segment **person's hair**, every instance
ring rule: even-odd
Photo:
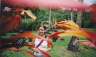
[[[48,28],[45,26],[43,26],[44,30],[46,30]]]
[[[45,28],[43,29],[45,30],[48,28],[45,26],[39,26],[38,25],[37,30],[41,27]]]

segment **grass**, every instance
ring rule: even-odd
[[[67,50],[67,47],[70,40],[70,37],[66,37],[65,36],[64,41],[60,42],[62,41],[58,41],[53,44],[55,44],[54,47],[51,52],[51,56],[54,57],[96,57],[96,53],[95,55],[96,52],[96,49],[88,47],[82,46],[80,46],[80,51],[78,52],[74,52]]]
[[[64,41],[57,40],[59,41],[54,42],[54,46],[51,51],[50,53],[52,57],[96,57],[96,53],[95,55],[96,51],[96,49],[88,47],[82,46],[80,46],[80,52],[74,52],[67,50],[68,44],[71,38],[70,36],[63,37],[64,39]],[[28,49],[29,48],[24,47],[21,49],[25,51],[15,52],[6,50],[0,53],[1,54],[3,55],[3,57],[31,57],[27,55],[26,52]],[[86,38],[80,38],[80,40],[86,40]],[[34,33],[35,33],[35,32],[34,31]],[[11,34],[10,33],[10,35],[11,35]],[[5,36],[5,38],[6,38],[6,37]],[[0,56],[2,57],[1,55]]]

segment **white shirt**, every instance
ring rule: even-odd
[[[48,43],[46,39],[44,40],[43,41],[38,48],[41,50],[46,52],[47,50],[48,52]],[[36,38],[35,41],[35,48],[42,40],[42,39]],[[38,53],[34,53],[34,55],[42,55],[42,54],[39,50]]]
[[[48,43],[47,40],[43,40],[43,41],[39,47],[38,47],[40,50],[47,51],[48,47]],[[35,41],[35,48],[42,40],[42,39],[36,38]]]

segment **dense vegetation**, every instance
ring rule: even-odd
[[[70,18],[70,11],[55,10],[51,10],[51,11],[47,9],[35,9],[37,10],[32,10],[33,13],[37,16],[37,20],[33,22],[31,19],[26,16],[24,16],[22,17],[22,21],[21,28],[20,29],[25,31],[28,30],[33,31],[37,29],[37,27],[41,25],[43,21],[45,22],[50,20],[48,19],[51,19],[50,24],[51,22],[51,26],[54,22],[54,20],[58,21],[63,20],[65,19],[70,20],[71,16]],[[62,41],[58,41],[54,43],[54,46],[51,52],[52,57],[77,57],[75,56],[80,57],[96,57],[95,52],[96,54],[96,51],[94,51],[95,49],[87,47],[84,47],[80,46],[80,50],[81,48],[80,52],[74,53],[70,51],[66,50],[68,44],[70,39],[70,37],[63,37],[67,39],[63,39],[65,40],[61,42]],[[5,50],[7,51],[1,51],[0,56],[3,57],[29,57],[26,53],[26,51],[22,51],[18,52],[11,51]],[[82,26],[85,27],[92,27],[90,20],[90,14],[88,13],[84,13],[83,15]],[[3,36],[2,34],[0,37],[1,38],[7,38],[11,36],[12,35],[17,34],[14,32],[10,32],[12,33],[7,33]],[[73,16],[74,20],[75,22],[77,18],[77,12],[74,12],[74,18]],[[23,50],[27,50],[27,48],[23,48]],[[83,40],[85,40],[84,38]]]
[[[30,18],[26,17],[27,16],[23,17],[23,21],[22,19],[23,23],[22,25],[23,29],[24,29],[24,28],[28,30],[29,29],[36,30],[36,28],[40,25],[42,25],[40,24],[47,21],[48,22],[50,21],[50,23],[53,24],[55,19],[57,21],[58,21],[66,19],[66,20],[70,20],[71,18],[71,14],[70,16],[71,11],[57,10],[51,10],[51,12],[50,14],[50,10],[46,9],[35,9],[37,10],[32,10],[33,14],[35,14],[37,16],[37,20],[34,22],[31,21]],[[82,25],[81,23],[82,27],[87,28],[93,27],[90,19],[92,19],[90,17],[90,13],[84,12],[82,14]],[[73,19],[74,21],[78,21],[77,18],[77,16],[78,12],[73,12],[74,16],[73,14]],[[50,19],[51,19],[51,21],[49,20]]]

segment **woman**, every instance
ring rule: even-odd
[[[45,31],[44,27],[39,27],[38,32],[38,34],[36,38],[34,44],[35,46],[34,51],[35,49],[34,55],[37,57],[50,57],[49,53],[48,53],[51,49],[52,48],[52,44],[51,39],[50,41],[47,37],[46,39]]]

